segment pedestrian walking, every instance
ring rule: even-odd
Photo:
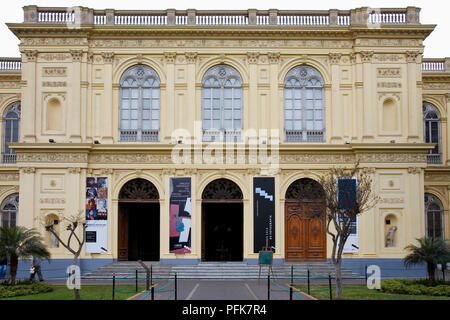
[[[30,273],[30,281],[33,281],[34,279],[35,274],[37,273],[39,278],[39,281],[44,281],[41,271],[41,260],[38,258],[40,257],[33,256],[32,267]]]

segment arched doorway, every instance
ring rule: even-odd
[[[321,210],[325,220],[325,208],[323,200],[323,190],[321,184],[311,179],[305,178],[294,181],[286,191],[285,200],[285,261],[321,261],[326,259],[326,231],[321,221],[311,218],[311,211]]]
[[[124,185],[120,191],[119,195],[118,226],[118,260],[130,260],[159,261],[160,247],[160,213],[159,194],[155,186],[147,180],[138,178],[131,180]]]
[[[241,189],[233,181],[226,179],[218,179],[209,183],[205,188],[202,194],[202,261],[243,261],[243,195]]]

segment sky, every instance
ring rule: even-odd
[[[119,9],[162,10],[173,8],[180,10],[191,8],[201,10],[243,10],[251,8],[265,10],[274,8],[282,10],[319,10],[338,9],[345,10],[363,7],[378,8],[405,8],[409,6],[421,7],[420,19],[422,24],[437,24],[436,28],[425,41],[424,58],[437,58],[450,57],[450,21],[449,17],[450,7],[450,1],[434,0],[412,0],[408,1],[398,0],[342,0],[338,1],[326,0],[307,1],[295,0],[229,0],[225,1],[187,0],[166,0],[162,1],[140,0],[52,0],[2,0],[0,22],[0,57],[21,56],[18,47],[19,41],[7,27],[5,23],[18,23],[23,22],[23,6],[30,5],[35,5],[43,7],[62,7],[83,6],[95,9],[103,9],[108,8]]]

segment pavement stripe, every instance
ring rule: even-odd
[[[187,297],[186,300],[190,300],[195,292],[199,286],[199,283],[197,283],[193,289]]]
[[[249,291],[252,296],[253,296],[254,300],[259,300],[258,298],[253,291],[253,289],[252,291],[250,287],[246,282],[245,285]]]

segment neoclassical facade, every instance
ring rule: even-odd
[[[188,264],[204,261],[243,261],[256,264],[259,251],[266,242],[275,248],[275,263],[298,261],[323,261],[330,257],[332,244],[320,223],[305,218],[295,200],[296,188],[313,184],[333,166],[352,166],[357,162],[374,180],[373,188],[382,201],[358,219],[345,251],[345,266],[359,271],[368,263],[403,270],[404,247],[424,235],[449,239],[450,176],[447,117],[450,111],[450,59],[422,59],[423,42],[436,26],[420,24],[419,8],[334,10],[309,12],[273,10],[219,11],[182,10],[144,11],[95,10],[88,8],[44,8],[25,6],[23,22],[7,24],[20,41],[21,58],[2,58],[0,62],[0,109],[2,125],[0,181],[1,225],[21,225],[42,230],[56,264],[63,267],[70,257],[45,231],[44,224],[62,225],[64,217],[83,211],[88,222],[87,246],[82,258],[86,270],[117,260],[144,260]]]

